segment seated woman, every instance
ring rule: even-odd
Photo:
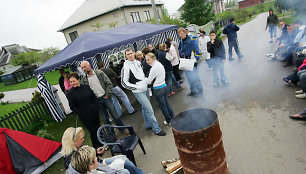
[[[112,169],[111,167],[102,164],[97,161],[96,152],[96,150],[92,147],[85,145],[76,150],[72,155],[71,162],[68,169],[66,170],[66,174],[110,174],[115,173],[126,174],[130,174],[129,170],[123,169],[123,168],[122,162],[123,164],[125,162],[121,160],[118,160],[116,167],[118,169]]]
[[[306,120],[306,108],[305,108],[299,113],[294,115],[290,115],[289,118],[297,120]]]
[[[306,72],[306,59],[304,59],[303,64],[296,70],[290,75],[286,77],[283,77],[282,80],[288,85],[294,84],[295,85],[300,81],[299,76],[299,74],[301,74],[305,72]]]
[[[72,128],[74,127],[71,127],[67,128],[63,135],[62,140],[62,149],[61,153],[64,157],[64,165],[66,169],[68,169],[71,159],[73,152],[77,151],[83,145],[85,133],[82,127]],[[113,164],[111,163],[118,159],[122,159],[124,162],[124,168],[128,170],[131,174],[145,174],[145,172],[135,166],[132,162],[128,160],[126,156],[122,155],[116,155],[116,156],[109,158],[105,158],[103,161],[108,165]],[[104,150],[101,146],[97,150],[97,154],[102,154]]]

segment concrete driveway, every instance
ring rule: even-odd
[[[230,173],[235,174],[302,174],[306,173],[306,122],[300,121],[295,121],[288,118],[288,115],[297,113],[306,106],[306,100],[296,99],[293,91],[301,89],[298,87],[288,87],[279,79],[282,77],[292,73],[292,67],[284,68],[280,62],[269,62],[265,55],[275,50],[276,44],[269,44],[269,32],[264,30],[267,13],[258,16],[250,22],[240,27],[238,35],[241,50],[245,57],[242,61],[225,62],[225,71],[230,83],[230,87],[214,89],[213,84],[212,72],[208,70],[203,61],[199,66],[199,73],[204,90],[204,99],[185,96],[189,92],[187,83],[185,83],[185,89],[170,97],[169,99],[176,114],[191,108],[208,108],[212,109],[218,113],[221,129],[223,132],[223,141],[229,167]],[[140,147],[136,147],[135,156],[138,166],[146,171],[156,174],[166,173],[160,163],[162,160],[171,159],[178,157],[178,153],[175,145],[171,128],[162,124],[164,118],[154,99],[152,98],[155,110],[155,114],[160,125],[167,133],[167,137],[159,137],[155,135],[150,131],[145,130],[139,106],[137,114],[130,116],[124,116],[123,121],[127,124],[133,125],[143,142],[147,152],[147,155],[142,154]],[[227,50],[227,41],[224,42]]]

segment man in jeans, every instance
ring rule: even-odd
[[[155,134],[161,136],[165,136],[166,134],[165,132],[161,130],[157,121],[154,115],[154,112],[151,104],[149,98],[149,94],[147,88],[147,83],[145,80],[145,76],[142,69],[141,64],[140,62],[135,59],[135,54],[133,50],[129,48],[125,50],[125,52],[127,59],[125,62],[122,70],[121,79],[122,86],[127,89],[132,91],[138,101],[142,106],[142,113],[144,120],[145,128],[148,129],[152,129]]]
[[[179,43],[179,47],[178,47],[180,55],[180,57],[188,59],[191,59],[192,52],[196,51],[195,50],[195,46],[194,43],[186,33],[185,29],[183,28],[179,28],[178,31],[179,37],[180,35],[181,40]],[[197,65],[195,62],[193,71],[189,71],[185,70],[184,72],[189,83],[191,92],[187,95],[190,96],[202,96],[203,94],[203,90],[200,78],[199,78],[196,65]]]
[[[107,108],[113,118],[117,126],[122,126],[124,125],[120,119],[115,111],[114,105],[113,104],[110,98],[112,94],[112,90],[113,86],[111,82],[104,72],[97,70],[94,71],[88,61],[84,61],[80,64],[83,71],[84,71],[86,75],[82,78],[80,83],[89,85],[90,87],[93,91],[97,98],[99,102],[99,106],[102,111],[104,124],[112,124],[109,120],[109,116],[107,112]]]
[[[239,48],[237,37],[237,31],[239,31],[239,27],[235,24],[235,19],[231,17],[230,22],[223,30],[223,34],[226,34],[228,38],[228,43],[229,51],[228,49],[229,55],[229,61],[233,61],[235,59],[232,56],[232,48],[234,47],[236,53],[238,57],[238,59],[242,59],[243,57],[243,56],[240,51]]]
[[[123,104],[127,110],[129,114],[132,114],[136,112],[136,111],[132,106],[127,96],[123,90],[118,86],[116,80],[118,77],[117,75],[112,69],[104,67],[104,63],[102,61],[98,63],[98,68],[105,73],[112,83],[113,84],[112,95],[111,99],[114,105],[115,109],[116,112],[119,117],[121,117],[123,113],[122,114],[122,109],[116,97],[120,98]]]
[[[221,81],[223,85],[224,86],[228,85],[227,79],[224,72],[225,51],[224,45],[222,41],[223,40],[216,39],[216,33],[215,31],[211,31],[210,34],[211,42],[210,40],[207,44],[207,50],[210,54],[210,58],[212,63],[212,67],[214,82],[214,87],[218,87],[220,85],[219,81],[218,70],[220,71]]]

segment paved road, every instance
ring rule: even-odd
[[[267,14],[261,14],[250,22],[242,26],[238,34],[241,50],[245,57],[242,61],[225,62],[225,70],[231,85],[226,88],[213,89],[213,85],[212,72],[207,70],[204,63],[199,64],[199,72],[204,89],[205,94],[203,100],[185,96],[189,91],[185,83],[186,88],[169,99],[176,114],[191,108],[209,108],[214,110],[218,113],[221,129],[223,132],[223,141],[226,153],[230,171],[233,174],[302,174],[306,173],[306,122],[301,122],[290,120],[287,115],[296,113],[304,108],[306,104],[306,100],[295,99],[294,91],[299,89],[299,87],[286,87],[279,78],[292,72],[290,68],[283,68],[280,62],[269,62],[265,56],[276,48],[274,44],[268,44],[269,38],[268,32],[264,30],[266,18]],[[161,127],[168,133],[166,137],[159,137],[153,134],[152,131],[146,131],[144,127],[140,106],[136,103],[135,108],[139,111],[135,114],[130,116],[123,116],[123,120],[125,124],[133,125],[138,134],[141,138],[147,151],[146,155],[142,154],[141,150],[138,146],[135,151],[135,156],[138,166],[148,172],[156,174],[161,174],[166,173],[160,165],[160,161],[179,157],[175,146],[171,128],[162,124],[164,118],[154,99],[152,98],[156,116]],[[5,100],[12,100],[7,98],[12,95],[12,99],[25,97],[23,93],[18,93],[15,91],[6,96]],[[60,95],[65,104],[66,100],[60,91]],[[32,92],[27,92],[30,98]],[[225,45],[227,48],[227,42],[225,41]],[[132,96],[131,100],[136,100]]]
[[[19,102],[26,102],[31,101],[32,97],[32,93],[36,92],[34,91],[39,91],[37,87],[35,88],[30,88],[18,90],[12,91],[4,92],[5,96],[2,101],[5,102],[12,102],[10,103]],[[65,95],[61,90],[59,86],[60,85],[54,85],[55,88],[59,90],[58,91],[57,93],[65,109],[65,113],[68,114],[72,112],[69,107],[68,101]]]
[[[231,85],[226,88],[213,89],[213,85],[212,72],[207,70],[204,63],[200,64],[199,72],[204,89],[204,99],[196,99],[191,97],[187,97],[186,93],[190,91],[186,89],[175,95],[170,97],[170,101],[176,114],[190,108],[209,108],[214,110],[218,113],[221,128],[223,132],[223,140],[230,171],[233,174],[302,174],[306,173],[306,123],[290,120],[287,115],[296,113],[304,108],[306,104],[306,100],[296,99],[293,92],[300,87],[287,87],[279,78],[292,72],[290,68],[283,68],[281,62],[269,62],[265,55],[275,49],[275,45],[268,43],[269,39],[268,31],[264,30],[267,14],[261,14],[250,22],[242,26],[238,34],[241,50],[245,57],[242,61],[225,62],[225,70]],[[149,172],[156,174],[165,173],[160,164],[160,161],[179,157],[174,142],[173,135],[170,127],[162,125],[163,117],[161,111],[155,106],[155,113],[160,124],[164,130],[168,133],[166,137],[158,137],[152,134],[151,131],[145,131],[142,119],[139,111],[136,115],[124,117],[124,122],[133,125],[142,139],[147,152],[147,156],[143,154],[138,146],[135,153],[138,166]],[[225,45],[227,48],[227,42],[225,41]]]

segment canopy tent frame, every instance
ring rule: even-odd
[[[34,71],[38,81],[38,86],[43,86],[39,88],[45,100],[50,111],[51,115],[57,122],[61,121],[66,118],[61,108],[55,98],[55,94],[48,92],[43,91],[51,91],[51,85],[45,79],[43,75],[44,73],[69,66],[73,66],[78,67],[83,60],[86,60],[90,62],[92,67],[96,70],[98,68],[97,63],[100,61],[104,62],[105,66],[108,67],[110,61],[109,56],[119,52],[123,51],[128,48],[132,48],[135,50],[140,50],[147,46],[147,45],[151,43],[155,45],[165,42],[170,36],[174,41],[179,42],[179,37],[177,31],[178,27],[174,25],[161,25],[153,24],[137,23],[133,23],[125,26],[119,27],[115,29],[111,29],[103,31],[95,32],[87,32],[83,34],[66,47],[60,52],[55,56],[40,67]],[[83,37],[89,36],[95,34],[102,36],[106,34],[111,35],[112,31],[116,35],[121,32],[123,37],[127,38],[126,40],[122,40],[104,46],[100,48],[94,48],[92,50],[81,52],[75,51],[77,52],[71,55],[73,56],[68,58],[66,57],[62,60],[61,56],[66,55],[67,50],[74,45],[78,44],[84,44]],[[131,30],[140,29],[139,33],[131,33],[132,37],[128,37],[126,29],[131,28]],[[151,32],[142,30],[141,31],[142,27],[151,29]],[[68,61],[65,59],[69,59]]]

